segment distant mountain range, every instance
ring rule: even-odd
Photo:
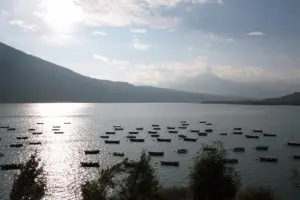
[[[197,103],[205,101],[219,101],[246,100],[241,98],[212,95],[188,92],[159,88],[143,86],[136,86],[123,82],[114,82],[106,80],[100,80],[87,77],[74,72],[70,70],[27,54],[4,44],[0,42],[0,103],[51,102],[184,102]]]

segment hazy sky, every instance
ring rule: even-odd
[[[0,41],[29,53],[69,68],[75,71],[95,78],[129,82],[135,84],[150,85],[175,88],[198,92],[221,93],[248,96],[270,96],[297,90],[300,82],[300,0],[294,0],[0,0]]]

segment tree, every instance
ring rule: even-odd
[[[225,164],[227,154],[221,142],[215,142],[211,145],[204,146],[205,151],[202,151],[202,153],[199,153],[195,159],[195,163],[191,171],[190,176],[190,187],[193,199],[198,200],[219,200],[230,199],[234,198],[238,188],[240,184],[240,180],[238,175],[232,168]]]
[[[40,160],[38,159],[36,154],[32,154],[28,162],[26,164],[22,166],[19,176],[15,177],[10,195],[10,199],[13,200],[39,200],[43,198],[45,194],[46,188],[46,180],[43,173],[43,166],[39,167],[39,162]]]
[[[273,200],[275,199],[273,190],[271,188],[263,186],[258,186],[260,187],[250,187],[242,190],[238,192],[236,199],[237,200]]]
[[[119,196],[121,200],[155,200],[160,199],[159,194],[160,187],[159,183],[155,174],[155,170],[152,167],[150,161],[151,161],[150,156],[146,156],[146,153],[143,151],[139,161],[130,167],[127,178],[124,180],[124,184],[121,187],[121,191],[119,192]]]

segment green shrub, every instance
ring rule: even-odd
[[[275,199],[273,190],[271,188],[263,186],[258,186],[260,187],[250,187],[242,190],[238,192],[236,199],[237,200],[273,200]]]
[[[191,199],[190,196],[189,189],[186,187],[168,187],[164,188],[161,188],[160,195],[161,196],[163,200],[187,200]]]

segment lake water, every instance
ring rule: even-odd
[[[152,161],[161,183],[166,186],[187,184],[189,169],[193,163],[193,158],[200,149],[203,144],[218,140],[223,142],[231,157],[239,159],[239,164],[235,165],[236,170],[241,174],[243,185],[271,185],[276,191],[276,195],[283,200],[300,200],[300,188],[295,188],[295,180],[291,180],[292,170],[300,168],[300,162],[292,159],[293,154],[300,154],[300,148],[287,146],[286,141],[291,140],[300,141],[300,107],[284,106],[215,105],[205,104],[120,104],[78,104],[68,103],[64,104],[0,104],[0,126],[5,125],[16,128],[16,131],[9,131],[0,128],[0,153],[5,154],[0,159],[0,164],[25,162],[33,152],[37,150],[45,169],[48,189],[46,199],[80,199],[80,183],[91,178],[97,173],[98,169],[80,167],[80,161],[89,161],[100,162],[101,168],[108,166],[123,159],[112,156],[111,151],[124,152],[126,157],[137,159],[143,149],[150,150],[165,151],[165,158],[153,158]],[[209,126],[198,123],[203,120],[212,123],[213,132],[206,137],[199,137],[196,143],[179,140],[177,134],[167,134],[166,126],[179,126],[181,120],[186,120],[190,124],[187,130],[179,130],[179,133],[195,136],[196,134],[186,132],[190,129],[198,129],[203,130]],[[0,171],[0,199],[8,199],[11,186],[14,175],[18,171]],[[278,136],[274,138],[246,139],[244,135],[236,135],[232,134],[234,126],[243,128],[244,134],[251,133],[253,129],[262,129],[267,133],[274,133]],[[124,131],[118,131],[111,139],[121,140],[120,145],[106,145],[99,135],[105,135],[105,131],[112,130],[114,124],[124,126]],[[158,124],[163,128],[159,132],[162,138],[172,138],[172,143],[157,143],[147,132],[153,124]],[[135,130],[136,127],[144,127],[144,131],[140,131],[137,138],[145,138],[145,143],[132,143],[124,138],[130,130]],[[180,161],[180,167],[160,167],[159,160],[169,160]],[[278,157],[279,163],[262,163],[256,160],[260,156],[271,156]],[[253,148],[257,145],[269,145],[269,152],[258,152]],[[84,149],[100,149],[100,155],[84,155]],[[232,153],[232,147],[246,147],[246,153]],[[179,155],[174,151],[179,148],[188,148],[188,155]],[[64,134],[58,135],[53,133],[52,129],[55,125],[60,126]],[[10,148],[9,144],[24,142],[24,148]],[[41,141],[43,145],[35,146],[27,145],[29,141]],[[33,135],[27,130],[34,127],[42,135]],[[29,140],[17,141],[15,136],[28,136]],[[228,136],[220,136],[219,132],[228,132]],[[64,124],[64,122],[71,122],[71,124]],[[36,124],[40,122],[45,124]]]

